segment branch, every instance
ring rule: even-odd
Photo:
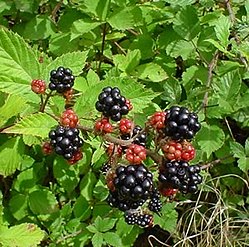
[[[50,91],[47,95],[44,101],[42,101],[39,111],[41,112],[45,112],[44,111],[49,99],[52,95],[52,91]]]
[[[60,2],[56,4],[55,8],[52,10],[51,14],[51,18],[55,23],[56,21],[56,15],[58,11],[61,7],[63,3],[63,0],[60,1]]]
[[[217,159],[208,163],[202,164],[200,164],[200,166],[201,170],[203,170],[211,168],[213,165],[218,164],[225,160],[234,157],[231,155],[229,155],[222,158],[218,159]]]
[[[206,115],[206,110],[208,103],[208,96],[210,87],[213,77],[213,71],[215,68],[216,67],[219,55],[219,51],[217,49],[211,61],[208,65],[208,76],[206,84],[206,92],[205,92],[202,104],[199,110],[197,111],[200,111],[203,107],[205,115]]]
[[[225,4],[228,11],[229,15],[232,25],[233,26],[234,26],[236,22],[236,18],[231,5],[230,0],[225,0]],[[245,65],[246,69],[248,69],[248,63],[245,57],[243,57],[240,53],[239,56],[240,56],[239,58],[241,62]],[[242,43],[241,42],[240,38],[236,32],[234,30],[233,34],[236,42],[238,46]]]

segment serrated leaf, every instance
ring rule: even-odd
[[[20,169],[22,160],[21,154],[24,152],[24,145],[20,137],[16,137],[9,140],[3,144],[0,148],[0,174],[4,176],[8,176],[12,174],[17,170],[15,169]]]
[[[28,209],[27,196],[22,194],[17,194],[13,196],[12,196],[9,202],[10,212],[11,210],[12,215],[18,220],[20,220],[25,217],[28,213]]]
[[[159,82],[164,80],[168,78],[168,77],[166,73],[162,68],[160,65],[153,63],[145,63],[147,64],[143,64],[136,67],[134,71],[136,76],[141,79],[148,80],[150,80],[154,82]]]
[[[90,87],[100,82],[99,76],[94,72],[95,71],[91,69],[88,71],[87,78],[88,87]]]
[[[3,133],[9,133],[20,134],[36,136],[43,138],[47,137],[49,132],[53,126],[57,125],[57,121],[48,115],[44,113],[37,113],[28,116],[24,118],[19,122],[13,126],[4,130]]]
[[[163,86],[164,90],[163,94],[161,96],[162,99],[172,103],[178,103],[178,102],[180,99],[182,90],[179,81],[174,78],[169,78],[164,84]]]
[[[195,50],[195,49],[192,43],[184,40],[178,40],[180,41],[175,41],[170,43],[167,47],[166,50],[167,54],[171,56],[172,57],[177,58],[175,57],[181,56],[185,61]]]
[[[87,200],[91,200],[93,195],[93,189],[97,181],[96,177],[93,172],[91,172],[89,171],[83,178],[81,181],[80,186],[81,191],[81,195],[87,199]]]
[[[91,216],[91,207],[88,202],[84,197],[80,195],[77,199],[75,203],[73,208],[73,212],[75,217],[80,219],[81,221],[85,221],[87,219]],[[92,232],[94,231],[88,230]]]
[[[94,235],[92,238],[92,241],[93,247],[101,247],[103,243],[103,233],[98,232],[95,234]]]
[[[38,246],[38,245],[41,241],[45,235],[45,234],[37,225],[29,223],[22,223],[24,224],[17,225],[4,230],[0,232],[0,244],[7,247],[27,247],[27,243],[29,247],[33,247]]]
[[[239,168],[244,172],[247,174],[249,169],[249,157],[244,156],[244,157],[239,158],[238,163]]]
[[[223,47],[227,47],[227,46],[229,42],[228,37],[229,39],[231,23],[229,16],[227,16],[221,15],[215,24],[214,30],[215,29],[216,36],[220,42]]]
[[[15,116],[23,110],[26,105],[26,100],[21,97],[17,95],[9,95],[5,102],[5,103],[0,109],[0,126],[4,124],[7,120],[13,116]]]
[[[49,81],[50,73],[50,71],[56,69],[60,66],[66,67],[71,69],[73,73],[73,75],[80,75],[78,74],[82,73],[82,69],[84,68],[86,59],[87,59],[88,51],[82,51],[84,52],[78,51],[76,52],[66,53],[57,58],[49,64],[43,73],[47,81]]]
[[[156,214],[154,217],[154,222],[155,224],[159,224],[162,228],[170,232],[173,232],[175,229],[177,221],[178,215],[175,209],[175,203],[171,203],[169,204],[165,204],[163,207],[161,212],[162,216],[160,216]]]
[[[75,39],[80,36],[93,30],[102,24],[102,22],[94,22],[90,20],[80,19],[81,20],[74,21],[71,28],[71,40]]]
[[[99,217],[99,216],[95,219],[94,224],[96,228],[99,232],[107,232],[107,231],[112,229],[114,226],[117,220],[118,219],[107,218],[103,218]]]
[[[205,123],[203,123],[201,129],[197,134],[196,139],[198,144],[201,148],[207,155],[209,158],[212,153],[213,152],[217,150],[224,144],[225,140],[225,135],[222,129],[220,128],[216,125],[209,125]]]
[[[108,14],[110,6],[110,0],[94,0],[96,1],[88,0],[84,0],[83,2],[86,7],[88,11],[94,14],[100,18],[100,19],[104,21],[106,18]]]
[[[38,214],[43,215],[50,214],[59,210],[58,203],[55,196],[52,192],[47,189],[39,189],[41,190],[36,190],[30,193],[29,196],[28,200],[29,206],[31,210],[34,214]]]
[[[189,40],[191,40],[198,35],[198,34],[201,30],[201,29],[197,13],[196,8],[193,7],[195,6],[185,6],[181,11],[177,13],[176,17],[174,20],[174,30],[183,38]]]
[[[233,154],[233,156],[237,158],[244,157],[245,155],[244,147],[239,143],[235,142],[231,142],[230,144],[230,148]]]
[[[245,144],[245,152],[246,156],[248,156],[249,158],[249,138],[247,138]]]
[[[121,239],[116,233],[112,232],[106,232],[104,235],[104,239],[106,243],[112,246],[122,246],[122,241]]]

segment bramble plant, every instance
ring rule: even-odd
[[[33,246],[123,246],[211,246],[246,246],[249,241],[248,230],[249,180],[248,176],[249,164],[249,96],[248,83],[249,1],[177,0],[95,0],[9,1],[5,0],[0,3],[0,196],[0,246],[20,247]]]

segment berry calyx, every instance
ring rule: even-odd
[[[39,94],[44,94],[46,89],[46,84],[44,80],[37,79],[33,79],[35,80],[32,80],[31,85],[31,89],[34,93]]]
[[[121,118],[119,125],[119,129],[121,134],[129,134],[131,131],[133,126],[133,122],[131,120],[124,118],[122,120]]]
[[[146,150],[143,146],[136,144],[132,144],[127,148],[126,153],[126,158],[130,163],[135,164],[139,164],[144,160],[146,159]]]
[[[125,103],[129,110],[130,112],[133,108],[133,106],[130,100],[128,99],[127,98]]]
[[[48,155],[52,153],[53,152],[53,148],[51,144],[48,142],[44,142],[42,146],[42,150],[44,154]]]
[[[113,127],[111,123],[110,123],[108,118],[104,118],[97,120],[95,124],[94,129],[98,132],[100,132],[104,134],[109,133],[111,133],[113,131]]]
[[[165,122],[166,112],[162,111],[160,112],[156,112],[151,116],[149,120],[149,124],[156,130],[157,130],[157,131],[162,129],[165,128]]]
[[[169,160],[179,160],[188,161],[192,160],[195,156],[195,150],[191,143],[190,143],[187,141],[178,142],[174,140],[169,140],[167,143],[162,146],[162,150],[164,154],[165,158],[166,158]]]
[[[66,109],[62,114],[60,118],[60,123],[62,126],[74,128],[77,126],[79,119],[78,121],[78,116],[76,114],[72,109]]]

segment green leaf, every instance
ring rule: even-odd
[[[103,233],[98,232],[92,237],[92,241],[93,247],[100,247],[102,246],[104,242],[103,241]]]
[[[55,33],[56,29],[55,30],[55,25],[49,17],[50,16],[43,15],[41,16],[36,16],[28,22],[25,26],[24,30],[22,34],[25,39],[36,40],[44,39],[48,38],[51,34]]]
[[[15,169],[20,169],[22,160],[21,154],[24,152],[24,145],[20,137],[15,137],[17,138],[12,138],[3,144],[0,148],[0,174],[4,176],[8,176],[12,174],[17,170]]]
[[[0,232],[0,244],[7,247],[27,247],[27,243],[29,247],[33,247],[38,246],[38,245],[41,241],[45,235],[45,234],[37,225],[29,223],[22,223],[24,224],[17,225],[4,230]]]
[[[106,232],[112,229],[114,226],[117,220],[118,219],[108,218],[103,218],[103,219],[99,216],[95,219],[94,224],[96,228],[99,232]]]
[[[5,102],[5,103],[0,109],[0,126],[2,126],[7,120],[13,116],[15,116],[21,112],[26,106],[26,100],[21,97],[17,95],[9,95]]]
[[[81,191],[81,195],[87,199],[87,200],[91,200],[93,195],[93,189],[97,181],[97,180],[93,172],[89,171],[83,178],[81,181],[80,186]]]
[[[84,68],[86,59],[87,59],[88,51],[82,51],[84,52],[78,51],[76,52],[66,53],[59,57],[58,57],[48,65],[43,74],[47,81],[49,81],[50,73],[50,71],[56,69],[61,66],[70,68],[72,71],[74,76],[75,75],[80,75],[78,74],[82,73],[82,69]]]
[[[175,229],[177,221],[178,215],[175,209],[175,203],[171,203],[169,204],[165,204],[163,207],[161,212],[162,216],[157,215],[154,215],[154,222],[155,224],[159,224],[162,228],[170,232],[173,232]]]
[[[232,152],[234,157],[238,158],[246,156],[245,155],[245,151],[243,146],[239,143],[235,142],[231,142],[230,144],[230,148]]]
[[[94,72],[95,71],[91,69],[88,71],[87,78],[88,87],[94,86],[96,84],[100,82],[99,76]]]
[[[37,113],[28,116],[24,118],[19,122],[13,126],[4,130],[3,133],[9,133],[20,134],[36,136],[44,138],[48,137],[48,134],[52,127],[56,125],[57,123],[58,122],[48,115],[44,113]]]
[[[69,193],[70,193],[75,189],[78,184],[79,180],[79,166],[70,166],[63,158],[59,157],[55,159],[53,167],[53,172],[54,176],[59,184]]]
[[[118,54],[113,57],[114,63],[120,70],[124,72],[129,73],[138,65],[141,58],[141,55],[140,50],[136,49],[137,50],[128,51],[126,55],[126,56]]]
[[[170,43],[167,47],[166,51],[168,55],[175,58],[179,56],[181,56],[185,61],[195,50],[195,49],[192,43],[189,42],[184,40],[178,40],[180,41],[175,41]]]
[[[90,20],[86,19],[87,20],[81,19],[74,22],[73,23],[71,29],[71,40],[72,40],[82,35],[83,34],[87,33],[93,30],[97,27],[101,25],[103,23],[99,22],[94,22]]]
[[[73,212],[75,217],[80,219],[81,221],[85,221],[87,219],[91,216],[91,207],[88,202],[84,197],[80,195],[77,199],[75,203],[73,208]]]
[[[136,22],[135,19],[133,12],[134,8],[135,7],[126,7],[124,8],[120,8],[120,10],[116,10],[108,19],[109,24],[114,28],[120,30],[125,30],[134,27]]]
[[[27,196],[22,194],[17,194],[13,196],[12,196],[9,202],[9,204],[10,210],[12,214],[17,220],[21,220],[22,218],[26,217],[28,213],[28,209]]]
[[[243,156],[245,157],[241,157],[238,161],[238,166],[241,170],[247,174],[249,169],[249,157]]]
[[[198,144],[201,148],[207,155],[208,158],[212,153],[213,152],[217,150],[224,144],[225,140],[225,135],[222,129],[220,128],[216,125],[209,125],[205,123],[203,123],[201,129],[197,134],[196,139]]]
[[[198,35],[198,34],[201,30],[201,29],[197,13],[196,8],[193,7],[195,6],[185,6],[181,11],[177,13],[176,17],[174,20],[174,30],[183,38],[189,40],[191,40]]]
[[[106,232],[104,235],[104,239],[106,243],[112,246],[122,246],[122,241],[121,239],[116,233],[112,232]]]
[[[38,214],[43,215],[50,214],[59,210],[58,203],[55,196],[52,192],[47,189],[39,189],[41,190],[36,190],[30,193],[28,203],[29,201],[29,206],[31,210],[34,214]]]
[[[227,16],[221,15],[215,24],[214,30],[215,29],[216,36],[220,42],[223,47],[227,47],[228,43],[229,43],[229,39],[231,23],[229,16]]]
[[[162,68],[160,65],[153,63],[145,63],[147,64],[143,64],[136,67],[134,71],[136,76],[141,79],[148,80],[148,79],[154,82],[159,82],[164,80],[168,78],[167,74],[166,73]]]
[[[108,14],[110,6],[110,0],[94,0],[96,1],[88,0],[84,0],[84,4],[89,12],[93,13],[94,14],[100,18],[100,20],[105,20]]]
[[[245,144],[245,153],[248,158],[249,156],[249,138],[247,138]]]
[[[164,90],[163,94],[161,96],[162,99],[172,103],[178,103],[181,97],[181,93],[182,91],[181,86],[179,82],[179,81],[172,77],[165,82],[163,86]]]

